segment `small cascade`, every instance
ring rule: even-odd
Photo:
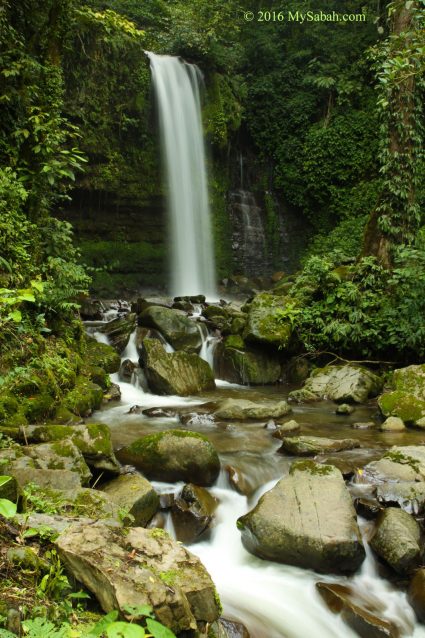
[[[168,186],[168,204],[170,216],[171,284],[171,292],[173,296],[204,294],[212,298],[216,298],[213,238],[210,217],[204,144],[201,113],[200,90],[202,75],[196,65],[188,64],[176,57],[148,53],[151,64],[154,85],[159,111],[160,128]]]
[[[230,210],[233,224],[232,247],[237,256],[237,261],[242,266],[243,274],[253,277],[263,273],[268,270],[269,264],[266,238],[263,218],[261,209],[257,204],[254,196],[251,192],[244,190],[239,190],[231,193],[230,198]]]
[[[210,366],[214,373],[214,351],[217,345],[220,340],[220,338],[214,335],[209,334],[208,329],[206,325],[202,323],[198,323],[199,328],[202,339],[202,345],[201,349],[199,353],[199,357],[207,362]]]

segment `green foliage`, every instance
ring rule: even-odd
[[[6,518],[12,518],[16,514],[17,508],[16,504],[8,499],[0,498],[0,515]],[[11,480],[11,476],[0,476],[0,488]]]
[[[421,245],[416,248],[401,248],[396,252],[394,270],[386,270],[372,257],[364,258],[353,266],[337,266],[328,257],[311,257],[291,288],[290,295],[299,305],[294,319],[295,330],[308,352],[331,351],[338,354],[371,356],[380,358],[387,357],[396,360],[423,357],[425,353],[425,329],[422,319],[425,309],[425,252]],[[286,310],[282,310],[282,319],[287,319]]]

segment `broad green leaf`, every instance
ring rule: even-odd
[[[147,628],[154,638],[176,638],[175,634],[171,630],[155,620],[148,618],[146,622]]]
[[[124,606],[123,610],[127,614],[134,617],[150,617],[154,618],[153,613],[153,608],[149,605],[143,604],[145,605],[135,605],[137,606],[128,605]]]
[[[10,313],[9,312],[8,318],[16,323],[20,323],[22,320],[22,314],[20,310],[16,310]]]
[[[0,487],[1,487],[10,481],[12,477],[10,476],[0,476]]]
[[[102,635],[105,631],[108,625],[109,625],[117,619],[119,614],[117,610],[113,610],[96,623],[90,631],[89,635],[94,637],[98,637]]]
[[[7,499],[0,499],[0,515],[1,515],[6,518],[10,518],[14,516],[16,514],[17,508],[16,504],[11,501]]]
[[[111,624],[106,628],[106,633],[109,638],[145,638],[145,632],[143,628],[139,625],[125,622],[118,621]]]

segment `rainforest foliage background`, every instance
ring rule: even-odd
[[[0,9],[0,88],[1,92],[0,171],[0,345],[16,365],[27,361],[45,342],[46,335],[78,341],[80,328],[75,316],[79,297],[90,288],[103,295],[134,293],[141,285],[160,286],[164,281],[165,233],[157,128],[146,50],[180,56],[199,65],[205,75],[205,126],[210,148],[211,197],[219,274],[226,277],[239,271],[232,249],[228,207],[230,190],[243,186],[255,193],[267,219],[267,239],[273,267],[290,273],[276,288],[289,299],[282,309],[282,319],[293,322],[304,351],[330,350],[347,355],[400,359],[423,357],[425,353],[425,268],[423,218],[424,5],[419,1],[338,0],[339,13],[366,13],[366,22],[315,23],[245,21],[243,12],[277,8],[268,2],[225,0],[54,0],[2,1]],[[284,10],[333,12],[332,0],[286,0]],[[285,249],[276,232],[279,216],[297,220]],[[239,184],[239,156],[244,157],[244,184]],[[76,226],[77,248],[73,242],[71,222]],[[6,355],[2,360],[3,372],[11,366]]]

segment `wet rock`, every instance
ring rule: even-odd
[[[292,327],[290,321],[282,319],[282,312],[285,308],[287,301],[285,297],[274,295],[267,293],[262,293],[255,296],[243,309],[248,312],[248,321],[243,336],[249,342],[257,342],[261,344],[272,345],[284,349],[288,348],[292,333]]]
[[[353,449],[339,452],[335,455],[329,454],[319,455],[315,457],[315,461],[319,463],[329,464],[333,465],[339,469],[345,478],[350,478],[357,472],[361,471],[363,467],[372,461],[378,459],[383,452],[375,449],[355,448]]]
[[[220,462],[216,451],[207,438],[197,433],[178,430],[169,430],[140,438],[129,446],[117,452],[119,458],[134,465],[142,471],[144,475],[151,479],[173,482],[180,480],[206,486],[211,485],[216,479],[220,470]]]
[[[119,385],[115,383],[111,383],[111,384],[103,398],[104,402],[115,401],[119,401],[121,398],[121,392],[120,387]]]
[[[114,479],[105,485],[102,486],[102,490],[122,509],[129,513],[135,520],[131,523],[137,526],[146,526],[159,508],[159,498],[152,485],[145,478],[138,474],[133,475],[125,474]]]
[[[284,437],[282,446],[278,451],[282,453],[286,453],[301,456],[312,456],[319,454],[342,451],[360,447],[359,441],[354,439],[343,439],[339,440],[322,437],[306,436],[299,436],[297,437]]]
[[[151,306],[142,312],[138,321],[139,325],[159,330],[168,342],[177,350],[183,350],[189,353],[198,353],[202,345],[202,339],[198,325],[187,317],[186,313],[175,309],[170,309],[159,306]]]
[[[420,529],[418,524],[412,516],[403,510],[396,508],[387,508],[380,513],[376,521],[375,528],[370,544],[375,553],[394,569],[398,574],[405,575],[410,573],[421,564],[421,552],[419,544],[420,540]]]
[[[294,420],[290,420],[286,422],[277,426],[277,430],[273,433],[273,437],[282,440],[287,437],[292,435],[300,430],[300,425]]]
[[[305,401],[311,395],[317,399],[327,399],[335,401],[338,403],[363,403],[370,397],[378,394],[382,387],[382,380],[376,375],[366,368],[351,364],[342,366],[330,366],[314,370],[311,375],[307,380],[301,392],[305,394]],[[295,391],[289,395],[298,400],[300,396],[299,391]]]
[[[186,484],[183,489],[172,505],[171,512],[174,527],[177,539],[183,542],[188,543],[192,542],[199,538],[205,531],[209,529],[213,520],[214,513],[218,505],[218,501],[204,488],[191,484]]]
[[[379,429],[382,431],[398,432],[406,430],[404,423],[400,418],[396,417],[389,417],[380,425]]]
[[[119,355],[123,352],[129,341],[130,337],[136,326],[136,317],[135,313],[129,313],[127,316],[114,319],[106,324],[100,329],[102,333],[106,335],[111,345]]]
[[[290,474],[279,481],[274,488],[262,496],[254,509],[237,520],[242,534],[242,541],[247,550],[259,557],[328,573],[347,573],[355,571],[364,560],[365,554],[350,495],[340,472],[332,466],[319,465],[309,461],[292,464]]]
[[[232,335],[223,343],[219,343],[214,352],[214,368],[218,377],[232,383],[256,385],[261,385],[274,383],[278,381],[281,375],[281,365],[278,357],[275,353],[266,351],[259,348],[245,346],[243,340],[237,335]]]
[[[122,362],[119,372],[119,376],[121,380],[128,382],[130,382],[133,374],[137,366],[134,362],[129,359],[127,359]]]
[[[286,415],[292,411],[286,401],[272,402],[253,402],[248,400],[238,399],[227,399],[220,404],[218,408],[214,413],[215,418],[219,420],[258,420],[266,418],[278,418]]]
[[[90,526],[76,524],[67,529],[56,542],[61,559],[73,576],[94,594],[105,612],[117,609],[124,613],[125,606],[146,604],[152,606],[157,619],[177,634],[184,631],[196,631],[197,623],[214,622],[219,616],[214,584],[199,559],[182,546],[171,539],[165,531],[157,529],[131,528],[124,533],[100,522]]]
[[[89,298],[85,298],[80,301],[80,310],[79,310],[81,318],[85,321],[95,321],[102,320],[103,317],[104,307],[101,301],[96,299]]]
[[[352,405],[345,403],[341,403],[343,404],[338,405],[335,412],[339,415],[349,415],[353,413],[354,409]]]
[[[185,396],[198,393],[202,391],[215,389],[215,383],[213,373],[208,363],[200,358],[195,354],[188,354],[184,352],[166,353],[160,343],[156,340],[146,339],[143,343],[143,349],[141,360],[150,389],[159,394],[167,394]]]
[[[369,520],[375,519],[378,515],[384,508],[374,499],[359,498],[354,500],[354,506],[358,514],[363,517]]]
[[[376,493],[378,502],[386,506],[391,505],[400,507],[403,510],[415,516],[421,514],[425,511],[425,482],[402,482],[400,483],[386,483],[377,486]]]
[[[380,610],[376,610],[376,614],[371,611],[369,601],[362,601],[354,597],[350,588],[344,585],[329,583],[322,583],[320,582],[316,584],[317,589],[327,604],[331,611],[335,613],[340,613],[343,619],[357,634],[363,638],[399,638],[400,634],[398,627],[393,623],[379,617]]]
[[[173,493],[161,493],[159,497],[160,499],[160,505],[161,509],[166,510],[171,508],[174,503],[175,498],[175,494]]]
[[[385,393],[379,397],[378,404],[384,416],[396,416],[403,420],[403,422],[412,425],[425,416],[425,364],[414,365],[399,369],[394,371],[391,383],[392,391]]]
[[[243,472],[236,468],[230,465],[226,465],[225,470],[227,473],[229,481],[232,487],[239,493],[245,495],[251,495],[255,488],[250,483],[248,478],[244,476]]]
[[[141,409],[141,413],[145,416],[152,418],[174,418],[176,415],[176,411],[172,409],[156,407]]]
[[[373,429],[377,426],[376,425],[373,421],[370,421],[366,422],[357,422],[353,423],[351,427],[354,429],[359,429],[364,430]]]
[[[408,600],[414,610],[418,620],[425,625],[425,567],[417,570],[410,583],[408,591]]]
[[[216,420],[213,414],[207,413],[189,412],[191,413],[186,413],[180,414],[179,419],[182,424],[186,426],[195,427],[204,426],[211,426],[215,424]]]
[[[250,635],[246,627],[242,623],[234,621],[229,620],[221,617],[219,620],[211,624],[209,630],[208,634],[208,638],[250,638]]]

